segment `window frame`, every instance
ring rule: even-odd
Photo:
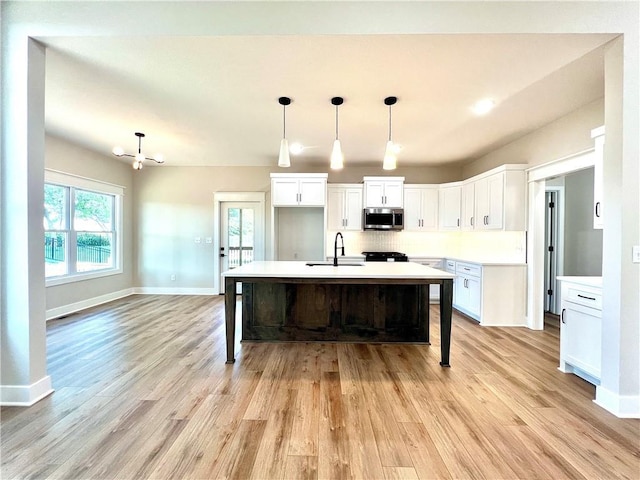
[[[68,218],[67,233],[68,237],[67,244],[66,260],[68,274],[49,277],[45,277],[45,283],[47,287],[115,275],[123,273],[122,239],[123,235],[123,209],[124,187],[117,185],[45,168],[45,184],[56,185],[70,189],[67,198],[66,214]],[[113,256],[114,260],[113,267],[86,272],[76,272],[76,249],[71,240],[76,238],[77,232],[74,228],[72,216],[76,189],[87,191],[92,193],[114,195],[113,216]]]

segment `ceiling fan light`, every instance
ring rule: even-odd
[[[136,161],[142,163],[145,159],[145,158],[144,154],[138,153],[135,156]]]
[[[397,165],[397,159],[394,146],[392,141],[388,141],[386,146],[385,153],[383,161],[383,170],[392,170],[396,169]]]
[[[344,162],[344,156],[341,149],[340,140],[336,139],[333,144],[333,147],[330,159],[330,169],[342,169]]]
[[[278,166],[286,168],[290,167],[290,160],[288,142],[285,137],[281,141],[280,150],[279,155]]]
[[[164,158],[162,154],[158,153],[154,155],[154,161],[160,164],[164,163]]]
[[[134,170],[140,170],[142,167],[142,163],[137,160],[134,160],[133,165],[132,165]]]
[[[112,153],[117,156],[119,156],[119,157],[124,155],[124,149],[121,147],[117,146],[113,148]]]

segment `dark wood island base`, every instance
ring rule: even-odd
[[[449,368],[453,280],[448,278],[403,279],[321,278],[233,277],[231,270],[225,278],[225,300],[227,355],[226,363],[235,363],[236,285],[242,281],[242,339],[252,341],[283,341],[394,342],[429,343],[429,284],[440,284],[440,312],[441,366]]]

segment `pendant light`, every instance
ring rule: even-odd
[[[391,124],[392,126],[391,113],[391,106],[397,102],[397,97],[390,96],[384,99],[384,104],[389,107],[389,132],[388,141],[386,145],[385,153],[383,163],[383,170],[392,170],[396,169],[397,163],[396,153],[396,149],[392,141],[392,131]]]
[[[286,138],[286,106],[291,105],[291,99],[287,97],[280,97],[278,100],[283,107],[283,137],[281,141],[278,164],[278,166],[286,168],[290,167],[290,158],[289,153],[288,142]]]
[[[342,152],[340,143],[338,135],[338,108],[344,101],[342,97],[333,97],[330,102],[335,106],[336,116],[335,125],[336,133],[336,137],[334,142],[332,151],[330,159],[330,169],[342,169],[343,167],[344,157]]]

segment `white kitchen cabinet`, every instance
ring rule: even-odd
[[[560,357],[560,370],[566,373],[573,373],[594,384],[598,385],[600,380],[602,349],[601,341],[602,335],[602,298],[601,277],[557,277],[561,285]]]
[[[471,230],[474,228],[475,218],[474,220],[475,212],[475,182],[471,181],[467,181],[462,185],[461,193],[462,229],[465,230]]]
[[[403,191],[404,177],[370,177],[364,176],[364,207],[385,208],[403,208]]]
[[[462,188],[462,228],[466,230],[526,230],[526,186],[524,165],[503,165],[465,181]]]
[[[334,231],[345,230],[350,230],[357,231],[362,230],[362,204],[363,186],[358,184],[332,184],[327,186],[327,216],[328,230]]]
[[[440,230],[459,230],[461,226],[461,201],[462,185],[460,182],[439,185],[439,224]]]
[[[408,231],[428,231],[437,230],[438,226],[438,185],[404,185],[404,229]]]
[[[481,281],[482,271],[482,267],[478,265],[460,262],[456,262],[456,280],[455,284],[456,296],[456,303],[455,308],[475,319],[480,321],[481,309],[481,299],[482,285]]]
[[[272,205],[276,207],[291,206],[315,206],[324,207],[326,202],[326,198],[327,174],[307,174],[303,175],[295,174],[271,174],[271,193]]]
[[[445,259],[445,269],[451,273],[455,273],[453,307],[468,316],[478,321],[484,326],[526,326],[526,264],[513,264],[477,263],[452,259]]]
[[[603,229],[603,169],[604,155],[605,133],[605,127],[603,126],[596,129],[592,130],[591,135],[595,142],[594,183],[593,191],[594,195],[593,206],[593,229]]]

